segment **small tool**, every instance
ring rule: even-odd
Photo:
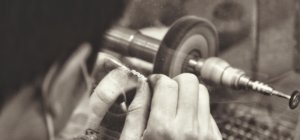
[[[275,96],[289,100],[289,105],[290,109],[294,109],[299,105],[300,99],[300,92],[296,90],[291,94],[293,95],[288,95],[279,91],[276,90],[270,86],[259,81],[255,81],[251,80],[248,76],[246,76],[245,72],[239,69],[234,68],[230,66],[227,62],[222,59],[215,57],[211,57],[207,59],[201,59],[197,61],[193,60],[189,61],[190,66],[194,68],[200,75],[202,79],[206,81],[206,83],[227,86],[225,87],[230,87],[234,89],[241,89],[250,90],[266,95]]]

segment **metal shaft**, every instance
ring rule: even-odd
[[[292,95],[288,95],[274,89],[270,86],[259,81],[253,81],[248,77],[247,77],[243,71],[232,67],[225,61],[219,58],[213,57],[212,57],[205,60],[201,59],[197,61],[195,60],[190,60],[189,63],[190,66],[195,68],[196,71],[199,71],[201,77],[208,83],[210,83],[220,85],[237,89],[242,89],[251,90],[265,95],[274,96],[289,100],[289,106],[292,110],[293,109],[297,107],[300,101],[300,95],[298,91],[294,91]]]
[[[129,56],[136,57],[149,62],[153,62],[153,58],[154,59],[160,45],[160,41],[156,39],[146,36],[142,34],[138,31],[133,30],[121,27],[115,27],[107,32],[105,37],[104,40],[104,44],[103,46],[107,49]]]

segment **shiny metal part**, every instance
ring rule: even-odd
[[[290,97],[289,105],[291,109],[295,109],[299,104],[300,100],[300,92],[297,90],[295,90]]]
[[[118,68],[120,68],[131,73],[131,74],[135,76],[139,79],[145,81],[147,80],[146,76],[145,76],[137,71],[132,69],[131,69],[125,65],[120,62],[117,61],[113,59],[107,59],[109,60],[105,62],[110,64],[108,65],[113,65],[113,67]]]
[[[133,30],[121,27],[114,27],[113,29],[109,30],[106,34],[104,41],[104,46],[108,49],[128,56],[135,57],[142,59],[149,62],[153,62],[153,58],[154,59],[160,45],[160,41],[156,39],[146,36],[142,34],[138,31]]]
[[[236,68],[233,68],[225,61],[219,58],[213,57],[212,57],[205,60],[201,59],[197,61],[195,60],[190,60],[189,62],[190,66],[194,68],[197,71],[199,71],[201,77],[205,81],[212,84],[223,85],[229,87],[231,87],[237,89],[249,89],[256,92],[266,95],[272,96],[276,96],[281,98],[289,100],[289,105],[290,109],[294,109],[299,105],[300,99],[300,92],[295,90],[291,96],[281,92],[274,89],[270,86],[262,82],[258,81],[253,81],[248,77],[244,74],[246,73]]]

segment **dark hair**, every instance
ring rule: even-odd
[[[101,37],[104,32],[116,18],[120,16],[122,9],[123,11],[124,1],[122,0],[1,0],[0,3],[0,103],[5,100],[5,97],[10,96],[12,90],[17,90],[23,85],[34,81],[39,75],[43,75],[49,68],[52,64],[60,58],[64,61],[77,46],[86,41],[90,42],[97,46]]]

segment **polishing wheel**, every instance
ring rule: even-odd
[[[173,77],[181,73],[188,72],[196,72],[189,65],[189,60],[198,60],[202,58],[207,58],[216,55],[218,47],[218,39],[216,30],[212,24],[206,20],[200,18],[192,17],[184,17],[175,22],[171,27],[161,42],[160,46],[156,55],[154,63],[154,73],[160,73],[165,74],[171,77]]]

